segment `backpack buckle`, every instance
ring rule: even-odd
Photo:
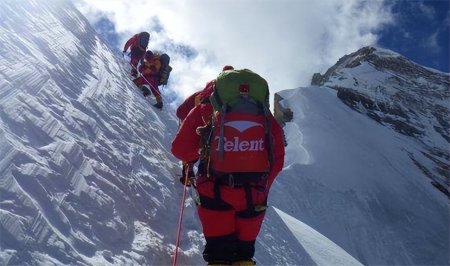
[[[234,178],[233,174],[229,173],[231,174],[228,174],[228,186],[231,186],[229,187],[234,188],[235,185]]]

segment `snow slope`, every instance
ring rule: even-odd
[[[302,245],[314,263],[309,263],[307,264],[326,265],[363,265],[356,260],[341,248],[312,228],[280,210],[275,208],[275,210],[293,233],[296,238]]]
[[[182,189],[178,181],[179,163],[170,153],[170,143],[178,127],[173,109],[155,110],[139,93],[129,79],[125,62],[113,54],[69,1],[21,0],[5,0],[0,3],[0,148],[0,265],[171,265]],[[293,110],[295,119],[285,127],[288,142],[285,169],[274,184],[269,201],[269,208],[257,245],[256,259],[259,265],[274,265],[397,264],[446,264],[448,260],[448,232],[447,199],[430,186],[402,152],[402,147],[415,145],[411,140],[383,127],[349,108],[337,99],[335,92],[326,88],[310,87],[283,92],[284,104]],[[204,263],[201,255],[203,240],[193,200],[187,199],[178,262],[182,265],[200,265]]]
[[[337,98],[336,90],[324,87],[306,87],[282,92],[283,104],[294,112],[294,120],[285,127],[288,143],[285,169],[275,185],[273,194],[284,191],[284,197],[272,197],[272,206],[284,206],[283,211],[313,228],[341,247],[364,265],[443,265],[449,262],[449,231],[448,200],[445,195],[431,185],[426,177],[409,158],[409,152],[420,153],[420,143],[372,120],[348,107]]]
[[[2,1],[0,12],[2,19],[0,30],[0,120],[0,229],[1,239],[0,264],[73,264],[77,263],[95,265],[110,264],[170,264],[175,235],[180,189],[173,176],[179,171],[177,162],[168,149],[178,123],[171,110],[156,111],[137,91],[124,71],[124,64],[99,39],[89,24],[68,1]],[[197,248],[201,243],[198,223],[193,218],[184,235],[183,250],[191,251],[194,261],[201,261]],[[186,215],[194,216],[192,207]]]
[[[449,133],[450,129],[449,121],[450,117],[450,74],[425,68],[398,54],[380,48],[370,47],[363,47],[357,51],[343,57],[323,75],[316,73],[313,78],[313,84],[326,86],[338,90],[337,96],[351,108],[370,117],[376,121],[422,143],[422,156],[417,156],[417,151],[410,154],[411,159],[439,190],[450,197],[449,187],[450,141]]]

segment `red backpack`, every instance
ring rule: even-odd
[[[213,93],[210,97],[210,100],[214,110],[211,120],[211,129],[208,144],[209,167],[213,172],[226,173],[247,173],[251,172],[260,173],[265,173],[269,172],[273,161],[273,141],[270,128],[270,112],[268,102],[269,92],[267,82],[257,74],[249,70],[246,69],[242,70],[231,70],[223,71],[216,80]]]
[[[210,165],[213,170],[217,172],[227,173],[248,172],[263,172],[265,173],[270,171],[269,152],[269,148],[266,141],[266,123],[264,115],[247,114],[235,112],[226,113],[225,118],[220,112],[216,112],[214,117],[215,123],[214,130],[212,135],[210,155]],[[221,122],[223,120],[223,127],[220,126]]]

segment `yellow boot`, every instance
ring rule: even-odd
[[[253,266],[257,264],[252,260],[241,260],[239,261],[234,262],[230,265],[235,266]]]
[[[162,109],[163,105],[162,101],[162,97],[159,95],[155,95],[156,103],[157,104],[154,104],[155,107],[159,109]]]

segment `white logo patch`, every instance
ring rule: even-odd
[[[258,126],[263,127],[260,123],[255,122],[251,121],[232,121],[224,123],[224,125],[235,128],[237,130],[241,133],[250,128]]]

